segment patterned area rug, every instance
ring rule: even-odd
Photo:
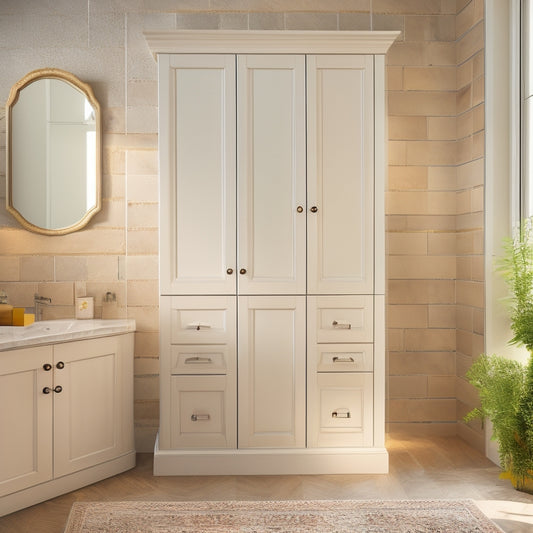
[[[398,533],[502,533],[500,529],[484,515],[471,500],[439,500],[355,501],[323,500],[319,501],[271,501],[251,502],[245,501],[193,502],[78,502],[73,505],[66,528],[64,533],[237,533],[302,533],[307,532],[334,533],[373,533],[377,532]]]

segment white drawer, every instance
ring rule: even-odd
[[[368,343],[373,341],[373,295],[364,295],[360,296],[308,296],[308,316],[310,344],[317,343]]]
[[[369,373],[348,373],[342,374],[318,373],[310,376],[309,390],[308,429],[308,442],[310,447],[353,447],[372,446],[373,442],[373,375]]]
[[[234,364],[235,356],[233,353],[230,360],[228,345],[220,344],[222,345],[171,345],[171,374],[180,375],[219,374],[225,374],[234,369]]]
[[[373,344],[317,344],[308,347],[308,354],[310,367],[318,372],[373,372]]]
[[[220,344],[233,343],[235,338],[236,301],[235,297],[215,296],[202,296],[196,297],[176,296],[171,298],[170,319],[170,326],[171,330],[170,339],[171,344]]]
[[[236,446],[236,397],[234,381],[231,377],[221,376],[171,376],[171,448],[231,448]]]

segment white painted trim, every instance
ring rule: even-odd
[[[397,31],[311,31],[261,30],[161,30],[144,32],[144,36],[153,55],[156,60],[158,54],[183,53],[230,53],[237,54],[274,53],[293,54],[297,53],[314,54],[384,54],[401,32]]]
[[[485,5],[485,209],[485,352],[489,354],[497,354],[523,360],[522,350],[507,344],[512,337],[509,325],[509,315],[501,301],[507,294],[507,289],[501,277],[495,270],[495,259],[501,255],[503,239],[511,235],[513,226],[519,219],[518,209],[519,159],[520,150],[517,120],[517,107],[519,103],[519,71],[517,57],[519,46],[513,27],[519,16],[519,0],[504,2],[497,0],[486,0]],[[490,424],[486,431],[485,439],[487,456],[495,463],[499,463],[497,444],[491,440]]]
[[[229,450],[216,449],[206,450],[160,450],[157,437],[154,450],[154,476],[183,475],[284,475],[325,474],[388,474],[388,451],[384,448],[325,448],[303,449],[251,449]]]

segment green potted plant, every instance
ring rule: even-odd
[[[464,418],[467,422],[475,418],[490,419],[493,426],[493,438],[499,442],[499,452],[502,465],[518,490],[533,493],[533,360],[531,356],[533,348],[533,248],[532,219],[527,219],[521,226],[513,239],[507,240],[504,247],[504,254],[499,268],[510,290],[510,316],[513,335],[510,344],[525,345],[529,352],[528,362],[524,364],[496,355],[481,355],[473,364],[466,375],[469,382],[478,389],[481,407],[473,410]]]

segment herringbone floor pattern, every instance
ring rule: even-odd
[[[533,529],[533,496],[515,491],[507,481],[498,479],[499,468],[459,438],[442,438],[389,436],[387,445],[390,455],[390,474],[384,475],[259,476],[153,477],[152,472],[152,454],[138,454],[137,467],[125,473],[32,507],[0,518],[0,533],[59,533],[63,531],[73,501],[138,500],[150,501],[161,500],[192,501],[205,500],[362,499],[472,499],[478,502],[486,514],[508,533],[531,533]]]

